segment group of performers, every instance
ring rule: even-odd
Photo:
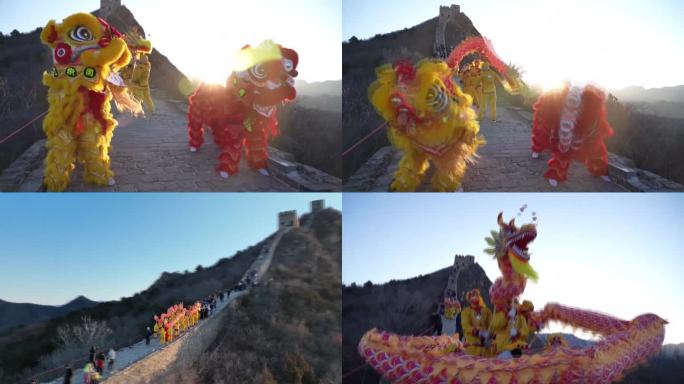
[[[415,383],[419,382],[454,383],[584,383],[597,384],[621,381],[625,374],[661,351],[667,321],[652,313],[642,314],[630,320],[624,320],[598,312],[547,302],[543,308],[536,310],[529,300],[521,300],[528,280],[535,282],[540,278],[530,263],[531,256],[528,249],[537,236],[536,214],[532,211],[532,222],[519,225],[512,219],[506,223],[501,212],[497,218],[498,230],[492,230],[486,239],[487,247],[484,252],[495,259],[501,274],[489,288],[489,299],[494,309],[488,307],[478,289],[471,289],[463,296],[465,307],[462,311],[455,287],[449,285],[444,293],[441,335],[401,335],[375,328],[368,330],[359,341],[358,352],[369,365],[387,380],[394,383]],[[542,335],[534,335],[548,326],[552,320],[600,335],[600,339],[587,346],[570,346],[560,333],[548,334],[544,343]],[[521,213],[526,209],[526,205],[519,209]]]
[[[111,113],[111,100],[121,112],[130,112],[135,116],[154,113],[155,108],[150,91],[150,77],[152,65],[148,57],[152,51],[152,45],[136,30],[124,34],[102,19],[88,13],[78,13],[67,17],[60,24],[51,19],[41,32],[41,41],[53,51],[53,69],[43,72],[43,84],[48,87],[49,110],[43,124],[48,150],[45,161],[44,184],[48,191],[63,191],[68,187],[71,175],[78,162],[84,164],[84,178],[87,183],[105,186],[115,184],[109,154],[114,130],[118,124]],[[217,170],[224,179],[238,172],[240,158],[244,150],[250,167],[268,176],[268,140],[279,133],[276,108],[295,98],[294,79],[297,75],[298,53],[267,40],[256,46],[245,46],[237,53],[240,64],[232,73],[226,73],[227,80],[225,85],[202,84],[189,99],[188,128],[190,151],[197,152],[203,143],[205,126],[212,130],[214,141],[220,148]]]
[[[490,68],[489,63],[480,59],[476,59],[462,66],[459,73],[460,82],[465,93],[472,97],[472,105],[478,108],[478,119],[484,118],[488,110],[491,122],[496,122],[497,113],[496,112],[496,89],[497,83],[502,84],[503,80],[499,74]]]
[[[461,42],[452,52],[446,61],[438,59],[424,59],[415,64],[402,60],[376,68],[377,79],[369,86],[369,99],[379,115],[388,123],[388,136],[391,143],[403,154],[390,187],[391,191],[416,191],[429,167],[436,167],[432,185],[434,191],[461,191],[461,180],[465,173],[467,164],[475,161],[478,146],[485,143],[485,138],[479,135],[479,122],[487,113],[492,122],[496,122],[497,85],[512,94],[517,94],[523,86],[518,68],[503,63],[494,52],[490,41],[483,37],[470,37]],[[605,93],[593,85],[578,86],[567,83],[563,88],[543,93],[534,105],[531,141],[531,158],[538,159],[541,152],[547,151],[551,153],[547,171],[543,175],[553,187],[567,179],[568,168],[573,160],[584,163],[592,174],[608,181],[608,157],[604,140],[613,133],[606,116]]]
[[[527,349],[530,342],[540,328],[539,322],[530,316],[534,309],[532,302],[525,300],[521,303],[516,299],[511,302],[499,301],[495,303],[493,313],[486,305],[478,289],[473,289],[465,295],[468,306],[462,310],[459,301],[451,296],[444,299],[443,307],[441,334],[447,335],[456,334],[457,330],[462,332],[461,339],[464,343],[466,353],[477,356],[488,357],[498,356],[503,357],[518,357]],[[555,334],[553,338],[548,338],[549,345],[566,344],[561,334]],[[456,329],[450,324],[456,323]]]
[[[155,323],[153,330],[155,336],[159,337],[160,343],[163,345],[170,342],[175,338],[179,336],[184,332],[196,325],[200,319],[200,313],[202,309],[202,304],[198,301],[191,306],[187,308],[181,303],[169,307],[166,312],[159,315],[154,316]]]

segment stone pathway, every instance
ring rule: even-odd
[[[479,158],[476,163],[469,166],[463,181],[463,191],[549,192],[611,192],[626,191],[626,189],[615,183],[609,183],[591,175],[581,163],[573,162],[570,168],[568,180],[554,189],[543,176],[550,155],[546,152],[538,159],[532,159],[530,149],[531,122],[515,111],[501,106],[498,111],[498,120],[495,124],[488,120],[482,121],[480,131],[488,142],[478,150]],[[387,191],[392,180],[392,176],[398,165],[400,154],[390,146],[381,149],[344,184],[344,191]],[[428,172],[419,191],[430,191],[429,180],[432,175]]]
[[[293,191],[297,189],[275,177],[264,176],[248,167],[246,161],[242,161],[240,173],[224,180],[215,170],[218,154],[218,150],[209,133],[202,148],[196,153],[191,153],[188,148],[187,129],[187,117],[180,105],[168,100],[160,93],[153,90],[156,111],[151,117],[135,118],[127,114],[118,114],[117,119],[119,123],[114,135],[110,155],[116,183],[113,187],[100,187],[87,184],[83,181],[82,169],[79,165],[72,176],[69,191],[133,192],[154,191],[188,192],[205,191]],[[14,191],[39,191],[42,185],[42,158],[33,165],[35,167]]]

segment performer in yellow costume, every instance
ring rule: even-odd
[[[491,318],[491,312],[486,306],[482,298],[478,289],[474,289],[467,293],[466,298],[470,305],[462,311],[461,316],[462,325],[466,346],[466,353],[477,356],[487,356],[489,353],[486,344],[489,339],[489,329]]]
[[[496,82],[502,83],[502,79],[498,73],[491,69],[488,63],[484,63],[479,79],[482,89],[482,98],[481,107],[479,113],[479,118],[483,118],[487,110],[489,110],[490,118],[492,122],[496,122]]]
[[[400,60],[390,65],[384,65],[376,69],[377,79],[369,88],[369,99],[376,110],[388,123],[388,137],[391,143],[403,153],[390,188],[393,191],[413,192],[418,188],[429,167],[435,168],[431,183],[434,192],[452,192],[459,189],[468,164],[474,161],[477,148],[485,142],[479,131],[475,113],[471,107],[471,98],[462,92],[454,79],[454,72],[444,61],[423,59],[415,65],[405,60]]]
[[[51,71],[43,73],[43,84],[49,88],[48,93],[49,111],[43,122],[43,129],[46,135],[48,152],[45,161],[44,183],[48,191],[62,191],[66,189],[77,160],[84,164],[84,178],[86,182],[99,185],[114,185],[113,173],[110,168],[109,148],[116,122],[110,112],[110,102],[113,96],[118,105],[137,113],[143,112],[140,105],[128,97],[122,82],[116,72],[130,61],[131,55],[121,34],[103,20],[85,12],[68,16],[60,24],[51,19],[43,29],[40,36],[42,43],[52,49],[54,66]],[[120,83],[110,87],[110,83]]]
[[[134,67],[130,86],[132,93],[137,99],[143,103],[146,109],[150,114],[154,112],[155,107],[151,96],[149,82],[151,67],[151,63],[150,63],[147,55],[143,55]]]
[[[508,340],[505,346],[505,349],[513,352],[513,356],[519,357],[522,349],[523,349],[527,346],[527,342],[529,335],[529,330],[526,318],[520,311],[521,306],[516,302],[508,313]]]
[[[492,355],[497,355],[506,350],[506,346],[508,339],[508,319],[507,315],[509,307],[505,301],[495,303],[495,310],[491,321],[489,330],[494,340],[492,348]]]
[[[140,32],[136,31],[127,34],[127,44],[133,55],[133,59],[129,65],[122,71],[122,75],[133,96],[142,103],[144,104],[145,108],[150,114],[154,112],[155,107],[150,92],[149,82],[151,70],[151,63],[148,56],[152,51],[152,45],[150,41],[136,35]]]
[[[475,67],[472,63],[467,65],[462,73],[463,92],[471,96],[473,100],[473,105],[481,109],[481,94],[478,90],[481,81],[480,78],[479,68]]]

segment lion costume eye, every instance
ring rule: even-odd
[[[93,35],[91,31],[87,28],[83,26],[79,26],[70,31],[69,36],[72,40],[77,41],[89,41],[93,39]]]
[[[251,68],[251,73],[255,78],[260,79],[264,79],[266,76],[265,70],[260,63]]]
[[[285,58],[283,60],[283,67],[285,71],[289,73],[290,72],[294,69],[294,64],[292,60]]]
[[[443,87],[438,84],[433,84],[429,90],[427,94],[427,104],[431,107],[433,111],[438,113],[444,111],[448,107],[449,99],[447,95],[446,91]]]

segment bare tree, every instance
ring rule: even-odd
[[[58,348],[50,355],[45,363],[52,366],[59,365],[79,359],[86,356],[90,347],[102,348],[109,342],[112,331],[104,321],[98,321],[84,315],[78,323],[61,325],[57,328],[56,335],[56,340],[58,344]]]

